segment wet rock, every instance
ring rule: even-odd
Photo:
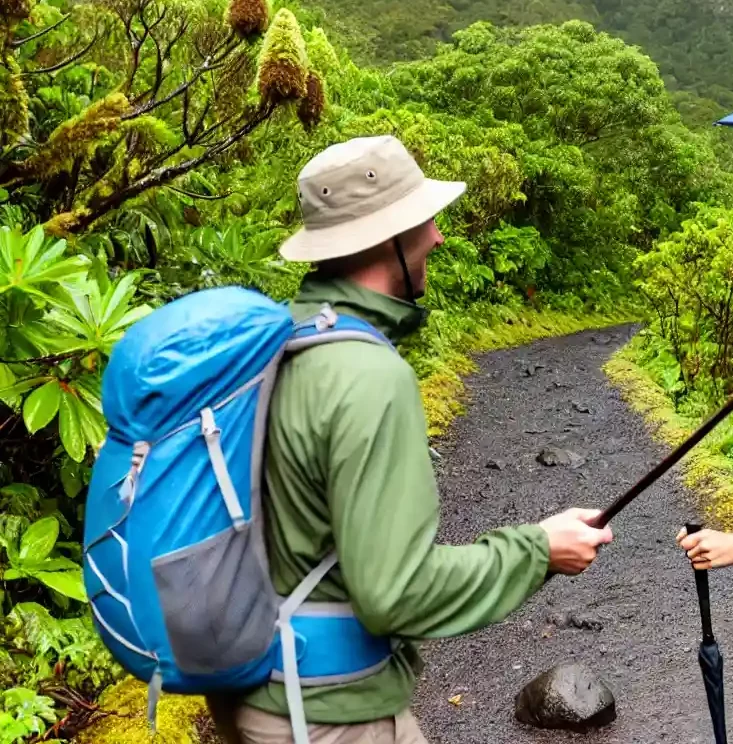
[[[559,613],[554,613],[548,616],[547,621],[550,624],[560,629],[571,628],[599,632],[603,630],[603,623],[598,619],[586,616],[578,615],[572,612],[563,612]]]
[[[591,341],[596,344],[605,346],[610,344],[613,340],[611,336],[607,335],[593,335]]]
[[[580,455],[569,450],[565,450],[557,447],[545,447],[539,454],[536,459],[541,464],[548,467],[553,467],[560,466],[574,468],[580,467],[585,463],[585,459]]]
[[[539,364],[534,364],[530,363],[525,365],[523,371],[524,376],[531,377],[535,375],[538,370],[545,368],[545,365]]]
[[[616,719],[615,699],[608,685],[583,664],[568,663],[557,666],[539,676],[522,689],[515,699],[515,717],[521,722],[538,728],[559,729],[582,732],[608,725]]]
[[[486,466],[487,469],[502,471],[506,468],[506,462],[501,459],[491,459],[487,461]]]

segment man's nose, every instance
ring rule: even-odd
[[[435,246],[437,247],[441,246],[445,242],[445,238],[437,226],[437,224],[433,221],[433,226],[434,238]]]

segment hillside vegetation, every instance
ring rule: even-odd
[[[597,28],[624,39],[627,43],[640,46],[660,67],[664,80],[670,90],[685,90],[704,98],[713,99],[733,110],[733,26],[730,11],[724,3],[706,0],[559,0],[412,0],[408,3],[383,0],[365,3],[354,0],[304,0],[305,5],[325,14],[323,21],[362,63],[385,65],[395,60],[413,59],[431,54],[439,42],[449,41],[453,32],[478,21],[486,21],[499,26],[527,26],[578,19],[590,22]]]
[[[491,338],[532,337],[522,320],[567,329],[651,307],[660,315],[651,353],[670,389],[702,409],[727,388],[719,379],[730,372],[730,259],[733,182],[725,144],[707,128],[693,130],[684,123],[650,57],[580,20],[518,28],[477,22],[428,57],[383,70],[361,67],[316,24],[327,21],[288,2],[194,0],[0,0],[0,562],[0,744],[27,741],[40,734],[70,738],[95,715],[91,701],[122,674],[98,641],[92,625],[80,570],[85,491],[96,450],[106,434],[100,382],[110,351],[128,327],[160,304],[192,290],[229,283],[254,286],[281,300],[293,296],[309,266],[283,266],[276,248],[300,224],[295,176],[306,161],[329,144],[357,136],[389,133],[400,136],[430,177],[467,180],[468,195],[438,220],[448,239],[429,262],[428,323],[401,348],[422,382],[430,423],[441,423],[443,412],[430,411],[433,399],[455,389],[469,351],[489,326],[500,329]],[[704,118],[696,98],[685,118]],[[332,28],[359,37],[335,17]],[[376,10],[398,13],[397,4]]]

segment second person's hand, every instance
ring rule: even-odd
[[[689,535],[684,527],[677,536],[677,542],[686,552],[695,570],[703,570],[714,569],[733,565],[733,534],[706,529]]]

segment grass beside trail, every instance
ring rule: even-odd
[[[700,425],[702,421],[686,418],[677,413],[673,401],[647,371],[638,365],[639,339],[633,339],[631,343],[615,354],[604,367],[604,371],[630,407],[642,415],[650,427],[655,438],[673,447],[678,445]],[[685,484],[698,496],[701,510],[708,525],[733,531],[733,461],[721,451],[721,444],[730,438],[733,431],[733,423],[729,420],[718,427],[678,464]]]

